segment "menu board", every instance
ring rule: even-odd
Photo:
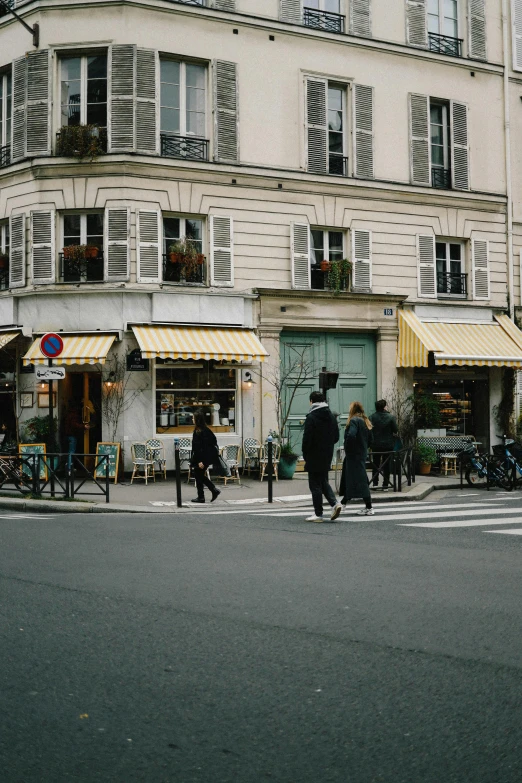
[[[39,454],[46,455],[46,444],[39,444],[36,443],[32,444],[19,444],[19,456],[26,457],[33,454]],[[40,459],[40,468],[39,479],[47,480],[48,476],[47,468],[45,459]],[[21,467],[23,474],[32,477],[31,465],[28,459],[22,463]]]
[[[100,479],[104,479],[106,475],[106,460],[99,460],[98,457],[102,455],[109,455],[109,478],[114,480],[115,484],[117,481],[117,477],[120,452],[120,443],[104,442],[98,442],[96,448],[96,454],[97,456],[94,477]]]

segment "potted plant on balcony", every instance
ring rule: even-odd
[[[64,261],[66,262],[67,273],[72,274],[81,275],[85,270],[87,257],[86,254],[87,245],[70,245],[63,248]]]
[[[320,263],[320,270],[323,272],[329,272],[331,268],[331,264],[330,261],[326,260],[322,260]]]
[[[171,263],[180,264],[183,268],[186,279],[195,276],[199,267],[204,263],[204,255],[200,253],[193,240],[183,237],[169,246],[169,258]]]
[[[76,158],[80,160],[87,158],[92,162],[97,157],[105,152],[102,136],[102,129],[96,125],[79,125],[75,126],[62,126],[58,134],[57,155]]]
[[[337,295],[343,290],[349,290],[349,281],[352,268],[352,263],[347,258],[330,261],[330,268],[328,278],[328,287]]]
[[[437,460],[437,454],[434,448],[424,443],[417,443],[417,450],[420,460],[420,475],[427,475],[431,472],[431,467]]]
[[[86,245],[85,248],[85,258],[88,259],[94,259],[98,258],[99,248],[93,245]]]

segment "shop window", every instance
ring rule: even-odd
[[[334,231],[315,228],[312,228],[310,234],[311,284],[311,289],[322,290],[329,288],[329,273],[332,261],[339,261],[345,257],[344,248],[344,235],[342,231]]]
[[[9,223],[7,221],[0,224],[0,290],[6,290],[9,286],[9,269],[10,247]]]
[[[60,281],[81,283],[92,282],[101,282],[104,278],[103,231],[103,213],[63,214],[62,221],[63,247],[59,255],[60,267]]]
[[[214,362],[188,363],[181,364],[175,361],[156,359],[156,429],[159,434],[172,433],[192,433],[194,427],[193,414],[200,409],[204,414],[208,425],[216,432],[235,432],[237,417],[236,395],[236,369],[222,366]]]
[[[163,222],[163,282],[202,284],[206,283],[206,265],[203,253],[203,220],[181,217],[164,217]]]
[[[462,243],[458,242],[449,242],[436,240],[436,249],[437,287],[437,293],[439,298],[449,297],[454,298],[467,298],[467,276],[464,272],[464,247]]]

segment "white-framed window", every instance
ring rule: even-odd
[[[0,166],[8,164],[4,160],[4,156],[1,148],[5,147],[9,150],[11,142],[12,118],[12,77],[11,72],[0,74]]]
[[[311,27],[324,30],[331,32],[341,33],[345,32],[344,16],[342,16],[342,0],[303,0],[303,22],[305,26]]]
[[[458,0],[428,0],[427,5],[427,21],[428,33],[458,38]]]
[[[435,245],[436,268],[437,284],[437,295],[440,297],[446,297],[466,298],[468,293],[467,280],[467,276],[465,273],[465,247],[463,242],[447,240],[436,238]]]
[[[329,266],[332,261],[339,261],[346,257],[345,248],[345,235],[343,231],[334,230],[319,228],[310,228],[310,262],[311,268],[310,272],[312,289],[321,290],[328,288],[328,278]]]
[[[101,128],[107,128],[107,54],[101,54],[64,56],[60,57],[60,88],[61,126],[95,125]]]
[[[347,103],[345,86],[329,82],[328,85],[328,134],[329,156],[329,173],[347,177],[347,164],[348,166],[346,131],[347,124],[346,117],[346,111]]]
[[[435,187],[447,188],[451,188],[451,169],[450,136],[449,106],[446,102],[430,100],[430,149],[432,178],[432,182]]]
[[[0,224],[0,290],[6,290],[9,286],[9,267],[10,245],[9,221],[5,221]]]
[[[59,279],[63,282],[101,282],[104,278],[104,260],[103,256],[104,240],[104,212],[89,212],[87,213],[73,213],[63,214],[61,218],[62,248],[59,255],[60,267]]]
[[[206,66],[200,64],[170,59],[160,59],[161,86],[160,93],[160,133],[205,138],[207,134],[207,70]]]
[[[203,251],[203,220],[199,218],[183,217],[164,217],[163,217],[163,282],[202,284],[206,282],[207,271]],[[187,243],[193,248],[197,257],[193,257],[187,260],[177,251]]]

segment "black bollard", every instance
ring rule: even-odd
[[[273,445],[272,436],[269,436],[267,440],[268,444],[267,450],[268,452],[267,461],[268,489],[268,502],[271,503],[273,502]]]
[[[180,508],[182,507],[181,480],[181,467],[179,445],[179,439],[175,438],[174,442],[175,460],[175,471],[176,489],[176,493],[177,507]]]

